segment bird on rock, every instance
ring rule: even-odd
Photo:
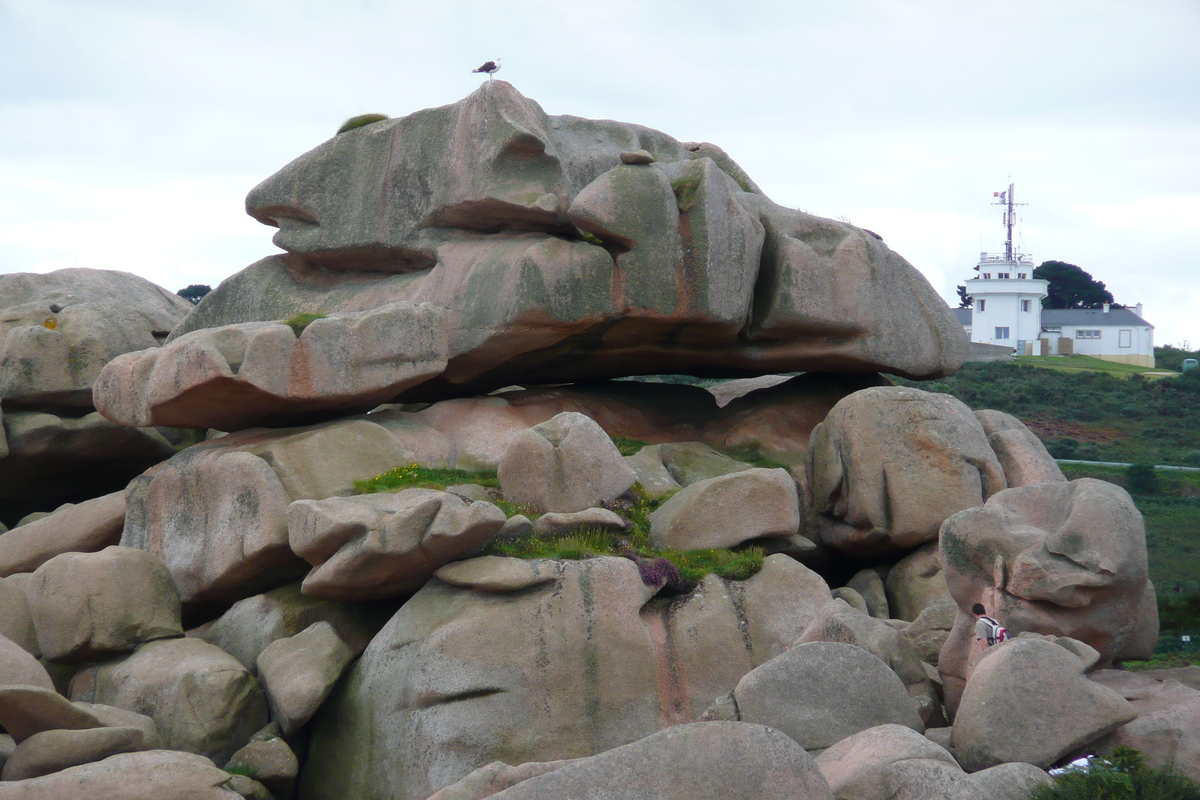
[[[500,68],[501,58],[497,58],[493,61],[488,61],[476,69],[472,70],[473,73],[485,73],[489,75],[489,80]]]

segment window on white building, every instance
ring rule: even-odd
[[[1101,339],[1101,330],[1097,329],[1076,329],[1075,339]]]
[[[1030,312],[1031,300],[1022,300],[1021,303],[1022,309],[1021,307],[1022,312]]]
[[[978,301],[978,312],[984,312],[986,302],[983,298]]]
[[[997,276],[1000,279],[1009,279],[1010,275],[1010,273],[998,273]]]
[[[991,279],[991,274],[989,273],[983,273],[983,278],[986,279]]]
[[[1124,348],[1131,348],[1131,338],[1132,330],[1119,330],[1119,347]]]
[[[1027,273],[1018,273],[1018,278],[1023,280],[1027,278]]]
[[[995,327],[995,339],[1002,340],[1006,340],[1010,338],[1009,333],[1010,330],[1009,327]]]

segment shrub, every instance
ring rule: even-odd
[[[1087,771],[1071,771],[1057,777],[1054,784],[1040,787],[1033,793],[1031,800],[1200,800],[1200,785],[1186,777],[1147,766],[1141,753],[1129,747],[1118,747],[1108,759],[1096,759]]]
[[[351,117],[345,121],[337,131],[337,135],[378,122],[390,119],[387,115],[375,113],[368,113]]]
[[[1053,457],[1070,460],[1075,459],[1079,446],[1079,442],[1072,438],[1067,437],[1060,439],[1046,441],[1045,443],[1047,450]]]
[[[1125,470],[1130,493],[1156,495],[1160,490],[1159,476],[1153,465],[1141,463],[1131,465]]]

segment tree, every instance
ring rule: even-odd
[[[178,296],[182,297],[193,304],[198,304],[202,298],[212,291],[211,287],[207,285],[192,284],[177,292]]]
[[[959,299],[959,308],[967,309],[973,307],[973,297],[967,294],[967,290],[965,285],[959,285],[956,287]]]
[[[1100,308],[1105,303],[1114,304],[1114,298],[1102,281],[1095,280],[1090,274],[1074,264],[1057,261],[1045,261],[1032,272],[1033,277],[1049,281],[1048,296],[1041,301],[1044,308],[1055,309],[1073,309]]]

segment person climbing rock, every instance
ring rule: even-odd
[[[985,641],[988,647],[1006,641],[1010,638],[1008,630],[1000,625],[998,621],[991,617],[986,615],[986,608],[980,603],[975,603],[972,607],[972,613],[976,620],[976,639]]]

